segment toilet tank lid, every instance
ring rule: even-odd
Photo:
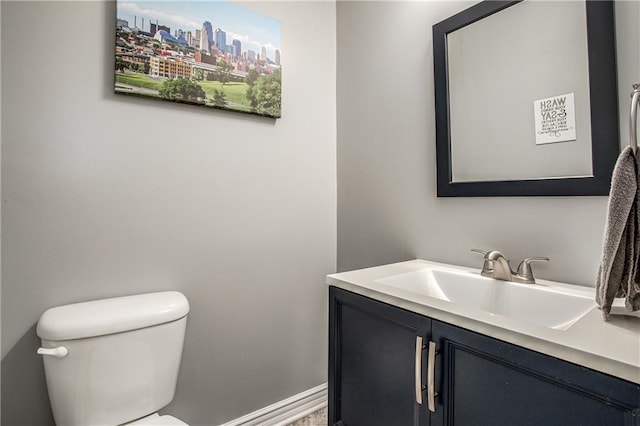
[[[41,338],[47,340],[69,340],[85,338],[133,330],[169,322],[182,318],[189,312],[189,302],[182,293],[175,291],[167,291],[104,299],[66,305],[52,308],[44,312],[39,319],[37,327],[37,335]]]

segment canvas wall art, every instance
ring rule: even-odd
[[[278,20],[225,1],[125,1],[117,0],[117,13],[115,49],[115,93],[198,105],[277,118],[281,117],[281,70],[280,25]]]

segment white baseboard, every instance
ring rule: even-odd
[[[286,426],[310,414],[323,408],[327,405],[327,382],[318,386],[266,407],[226,423],[220,426]]]

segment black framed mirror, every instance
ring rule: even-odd
[[[541,2],[526,1],[483,1],[433,26],[436,127],[437,197],[508,196],[585,196],[608,195],[612,172],[619,150],[619,132],[613,1],[583,1]]]

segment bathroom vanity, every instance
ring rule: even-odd
[[[507,283],[480,276],[477,270],[417,260],[328,276],[330,329],[329,336],[329,425],[402,425],[640,425],[640,317],[616,316],[608,323],[603,322],[592,297],[593,289],[540,280],[535,284]],[[522,295],[530,302],[527,310],[518,298]],[[552,301],[557,299],[562,301],[557,307]],[[510,303],[519,311],[509,311]]]

